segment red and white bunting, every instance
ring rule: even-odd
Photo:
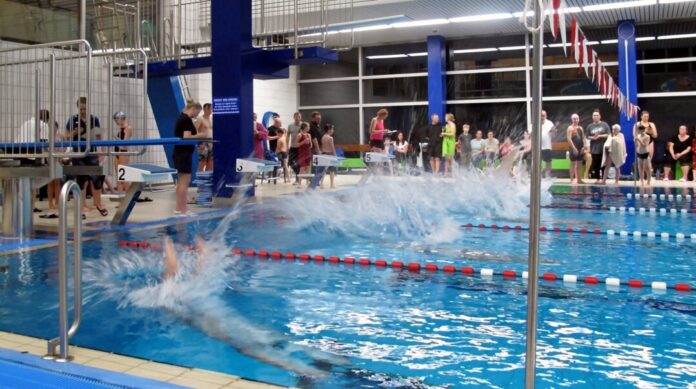
[[[587,40],[586,35],[585,37],[583,33],[582,38],[583,36],[582,43],[582,66],[584,69],[586,76],[589,77],[588,69],[589,67],[589,60],[588,58],[589,56],[587,44]]]
[[[588,61],[590,65],[591,65],[595,64],[595,59],[597,58],[597,54],[596,53],[593,49],[589,49],[588,52]],[[595,71],[594,66],[591,71],[590,70],[591,75],[587,75],[592,78],[590,79],[594,82],[595,75]],[[587,74],[587,70],[586,68],[586,72]]]
[[[574,16],[571,19],[571,29],[570,27],[571,36],[570,57],[572,57],[577,61],[576,43],[577,37],[577,22]]]
[[[560,30],[562,42],[563,46],[564,54],[567,55],[566,46],[566,26],[565,15],[561,15],[560,18]],[[559,9],[559,13],[566,8],[565,5],[565,0],[561,0]]]
[[[549,3],[551,3],[552,8],[550,21],[551,25],[551,33],[555,41],[557,39],[559,28],[560,18],[559,11],[561,4],[561,0],[550,0]]]

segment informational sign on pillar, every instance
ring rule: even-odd
[[[239,101],[239,97],[219,97],[217,98],[213,98],[213,111],[216,116],[230,114],[240,114]]]

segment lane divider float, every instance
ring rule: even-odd
[[[338,256],[311,255],[306,253],[298,254],[291,252],[272,251],[234,248],[230,253],[250,258],[254,257],[264,259],[270,257],[275,260],[284,260],[288,262],[294,262],[298,260],[302,262],[320,264],[326,262],[333,264],[358,265],[358,267],[365,267],[370,266],[415,272],[441,272],[449,274],[460,273],[469,276],[479,275],[483,278],[501,277],[505,279],[528,279],[528,271],[519,272],[511,269],[506,269],[499,272],[489,268],[482,268],[477,272],[475,268],[468,266],[458,268],[453,265],[447,265],[439,266],[433,263],[422,264],[418,262],[410,262],[406,264],[400,261],[389,262],[383,259],[373,260],[363,257],[356,261],[355,257],[347,256],[342,258]],[[648,283],[637,279],[622,280],[616,277],[601,278],[593,276],[580,276],[573,274],[566,274],[558,275],[552,272],[546,272],[539,276],[540,280],[552,282],[562,282],[566,284],[585,284],[590,285],[605,284],[609,289],[624,286],[631,288],[649,288],[653,290],[673,290],[681,292],[689,292],[696,291],[696,287],[689,283],[680,283],[668,284],[662,281],[653,281]],[[138,248],[159,251],[163,248],[158,242],[120,240],[117,244],[121,247],[134,249]],[[195,250],[194,245],[187,245],[188,250]]]

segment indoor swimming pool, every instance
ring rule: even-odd
[[[84,242],[84,304],[82,326],[72,342],[78,345],[178,365],[207,369],[267,382],[304,388],[403,388],[520,387],[524,381],[527,252],[528,186],[512,183],[491,185],[484,176],[476,181],[431,179],[393,180],[344,191],[287,196],[232,210],[230,216],[102,237]],[[574,194],[545,182],[540,237],[540,274],[555,274],[559,280],[540,280],[537,379],[538,387],[693,387],[696,377],[696,293],[674,289],[675,284],[696,288],[693,230],[693,191],[673,191],[674,198],[632,197],[630,188],[587,188]],[[57,264],[55,247],[0,257],[7,271],[0,274],[0,330],[44,338],[57,334]],[[162,240],[167,235],[174,241],[180,265],[179,276],[162,280]],[[197,235],[206,239],[203,256],[194,251]],[[641,280],[642,287],[626,285],[629,280]],[[618,278],[621,285],[610,285],[606,278]],[[599,283],[583,282],[584,277],[596,277]],[[409,268],[409,263],[420,263],[421,269]],[[664,281],[666,290],[652,285]]]

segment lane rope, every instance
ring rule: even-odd
[[[372,260],[365,257],[357,258],[349,256],[342,257],[336,256],[313,255],[304,253],[299,254],[288,252],[233,248],[230,253],[250,258],[266,259],[270,258],[274,261],[296,262],[296,261],[319,264],[327,263],[332,264],[340,264],[363,267],[391,268],[397,270],[415,272],[442,272],[450,275],[460,273],[469,276],[477,275],[483,278],[501,277],[505,279],[528,279],[528,271],[520,272],[508,269],[499,272],[489,268],[482,268],[478,270],[470,266],[464,266],[458,269],[455,265],[445,265],[439,266],[433,263],[425,263],[413,262],[405,263],[397,260],[390,262],[383,259]],[[680,283],[668,284],[662,281],[643,282],[642,280],[630,278],[626,280],[622,280],[616,277],[609,277],[601,278],[593,276],[580,276],[573,274],[564,274],[560,276],[552,272],[547,272],[538,277],[541,281],[562,282],[566,284],[585,284],[590,285],[605,284],[607,289],[614,290],[622,285],[631,288],[649,288],[656,291],[674,290],[680,292],[691,292],[696,290],[690,283]],[[122,240],[117,244],[121,247],[135,249],[149,249],[158,251],[162,248],[160,243],[144,241],[128,241]],[[193,245],[188,245],[186,249],[195,250]]]

